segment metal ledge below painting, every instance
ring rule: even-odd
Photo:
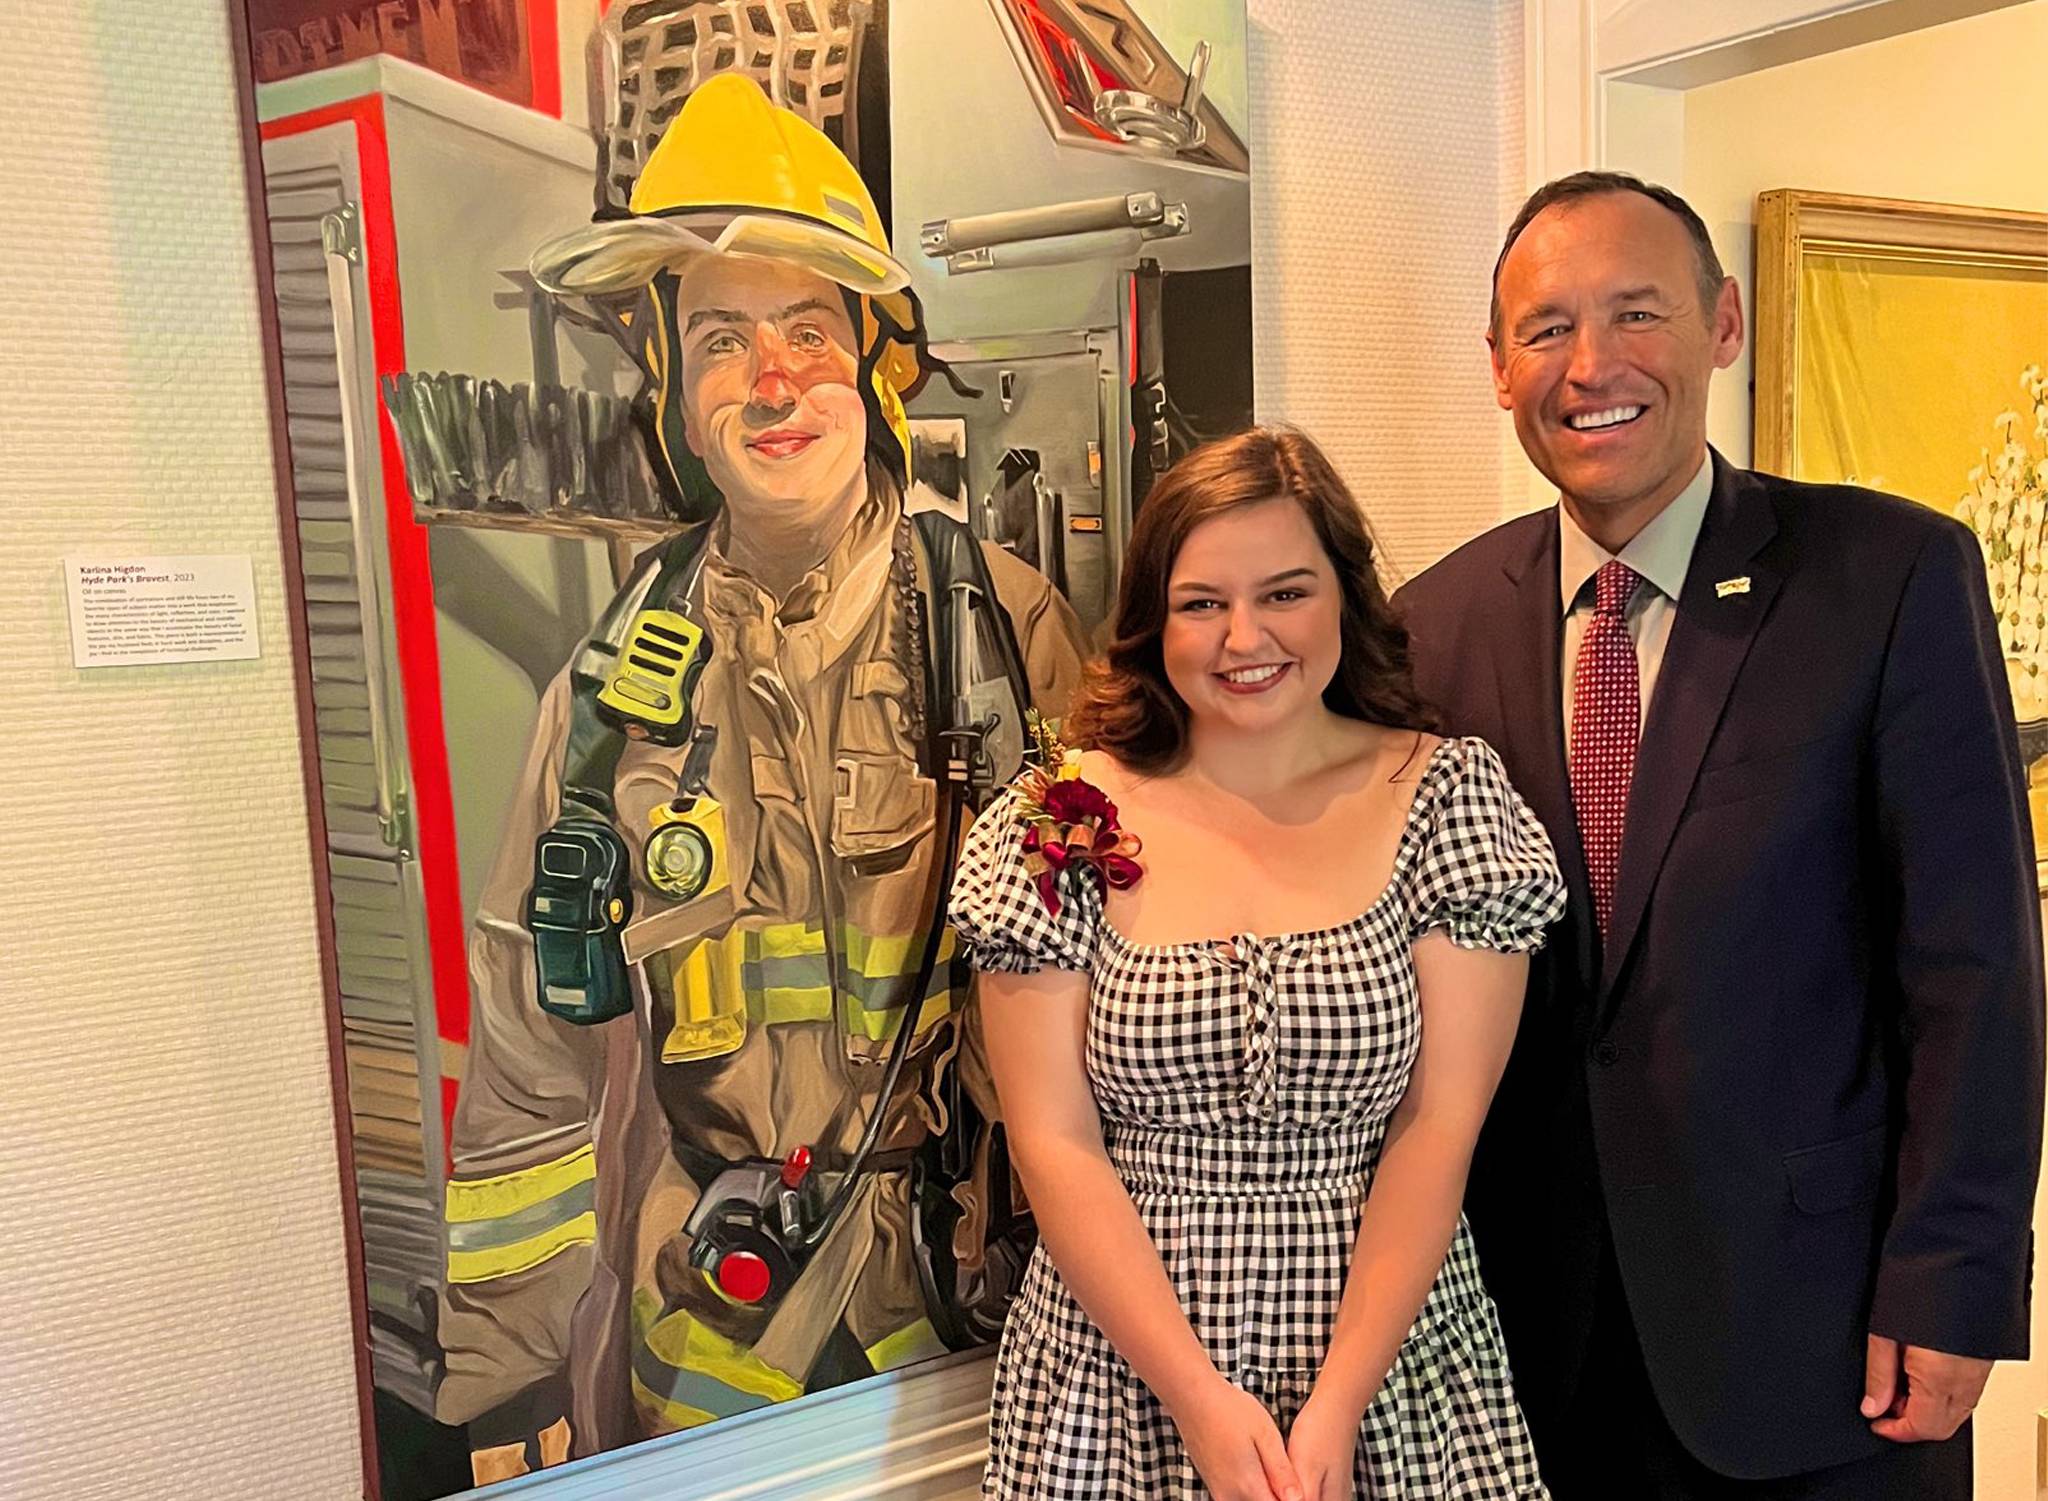
[[[985,1457],[992,1354],[970,1352],[825,1392],[701,1430],[652,1441],[504,1483],[488,1491],[494,1501],[770,1501],[963,1501],[977,1495]]]

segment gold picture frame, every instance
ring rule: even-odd
[[[1757,468],[1803,481],[1862,484],[1908,496],[1971,523],[1985,549],[1988,586],[1998,612],[2029,785],[2038,872],[2048,892],[2048,384],[2048,213],[1782,189],[1760,193],[1756,201],[1754,459]]]

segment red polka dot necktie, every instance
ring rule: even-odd
[[[1569,778],[1598,925],[1603,938],[1608,933],[1628,799],[1640,732],[1639,672],[1635,647],[1624,614],[1641,579],[1620,561],[1608,561],[1595,574],[1595,608],[1581,638],[1574,676]]]

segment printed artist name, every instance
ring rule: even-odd
[[[81,585],[87,587],[114,585],[177,583],[196,582],[197,574],[190,571],[152,571],[141,564],[90,564],[78,566],[78,575]]]

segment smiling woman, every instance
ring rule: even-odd
[[[1407,681],[1407,642],[1379,580],[1372,537],[1356,499],[1312,440],[1295,430],[1254,429],[1195,451],[1163,477],[1140,512],[1129,545],[1110,646],[1067,722],[1074,738],[1146,771],[1166,770],[1184,755],[1191,710],[1222,710],[1247,723],[1318,699],[1340,716],[1417,730],[1433,722]]]
[[[951,916],[982,976],[983,1024],[1013,1154],[1042,1232],[997,1360],[985,1497],[1334,1501],[1356,1495],[1544,1497],[1459,1202],[1474,1140],[1514,1037],[1528,952],[1563,909],[1563,889],[1546,837],[1483,741],[1435,739],[1409,680],[1406,637],[1379,585],[1363,515],[1320,451],[1300,432],[1255,430],[1199,450],[1165,474],[1137,516],[1109,656],[1069,724],[1087,750],[1017,781],[974,824],[955,881]],[[1046,788],[1082,788],[1086,831],[1145,872],[1070,857],[1076,840],[1061,820],[1058,859],[1048,858]]]

